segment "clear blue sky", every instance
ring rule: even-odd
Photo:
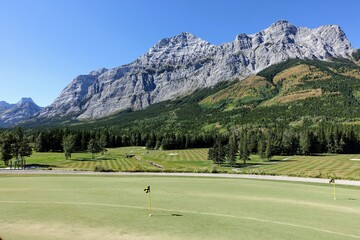
[[[174,0],[0,0],[0,99],[14,104],[22,97],[31,97],[41,106],[49,105],[69,82],[78,75],[103,67],[110,68],[131,62],[141,55],[162,38],[172,36],[184,31],[192,33],[203,39],[215,44],[233,41],[238,33],[255,33],[267,27],[279,19],[285,19],[297,26],[304,26],[312,28],[322,25],[336,24],[341,26],[354,47],[360,48],[360,0],[303,0],[299,1],[279,0]]]

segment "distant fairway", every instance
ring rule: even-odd
[[[120,148],[110,148],[106,154],[104,155],[97,154],[93,160],[90,153],[73,153],[71,159],[67,160],[66,161],[63,153],[46,152],[45,153],[33,152],[32,156],[26,159],[28,165],[32,165],[43,168],[60,168],[80,170],[86,170],[93,171],[96,166],[100,166],[104,169],[108,169],[116,171],[188,171],[192,172],[201,171],[209,171],[212,167],[214,165],[212,161],[207,160],[207,155],[208,149],[194,149],[170,151],[146,150],[145,147],[122,147]],[[130,158],[125,158],[126,154],[135,155]],[[4,167],[3,161],[0,161],[0,167]],[[159,166],[155,166],[150,163],[151,162],[157,163]]]
[[[337,154],[339,155],[332,154],[327,155],[323,154],[324,155],[306,156],[293,156],[289,157],[287,161],[275,162],[254,168],[248,168],[244,170],[244,173],[256,173],[254,174],[262,173],[272,175],[303,176],[304,177],[330,178],[333,177],[345,179],[360,180],[360,161],[352,160],[353,159],[360,159],[360,154]]]
[[[95,167],[100,167],[104,170],[136,172],[148,171],[155,172],[213,172],[214,168],[219,172],[276,175],[299,176],[306,177],[329,178],[333,177],[343,179],[360,180],[360,161],[350,159],[360,159],[360,154],[344,154],[332,155],[328,154],[309,156],[273,156],[272,161],[262,160],[256,155],[252,155],[251,159],[246,167],[242,166],[242,161],[238,160],[237,165],[233,167],[216,165],[211,161],[207,159],[209,150],[205,148],[199,149],[173,150],[164,151],[158,150],[146,150],[145,147],[137,146],[133,147],[125,147],[109,149],[105,155],[98,154],[95,159],[91,159],[91,154],[87,153],[74,153],[71,159],[67,160],[64,159],[64,154],[51,152],[47,153],[40,153],[34,152],[32,156],[26,159],[28,166],[33,166],[43,168],[94,171]],[[125,158],[126,154],[131,154],[132,158]],[[0,168],[4,166],[2,161],[0,161]],[[285,161],[281,160],[289,159]]]
[[[117,176],[13,176],[0,178],[0,235],[4,240],[53,239],[227,239],[360,239],[360,187],[337,187],[337,201],[332,199],[332,187],[328,185],[238,179],[204,178]],[[152,185],[153,217],[149,217],[148,199],[143,190],[146,185]]]

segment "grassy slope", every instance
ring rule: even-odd
[[[268,106],[287,103],[304,100],[308,98],[321,97],[325,98],[329,95],[346,95],[350,93],[341,90],[349,85],[356,88],[351,90],[359,89],[359,85],[355,82],[360,80],[360,68],[355,65],[348,62],[336,62],[332,63],[317,61],[295,60],[291,60],[287,62],[274,65],[262,71],[255,77],[250,77],[204,99],[202,103],[208,106],[225,102],[230,105],[235,105],[239,108],[243,107],[244,103],[243,99],[249,99],[245,102],[249,103],[253,102],[253,107],[256,107],[260,102],[260,106]],[[332,88],[328,86],[332,84]],[[341,84],[345,85],[340,87]]]
[[[347,240],[360,238],[360,230],[358,226],[360,222],[360,188],[337,186],[337,201],[332,200],[332,187],[328,185],[317,185],[281,182],[232,179],[160,177],[58,177],[9,177],[1,178],[0,185],[0,215],[2,219],[0,226],[0,236],[5,239],[17,240],[76,239],[208,239],[310,239]],[[152,191],[153,217],[148,217],[148,199],[142,188],[151,184]],[[173,212],[183,216],[172,216]]]

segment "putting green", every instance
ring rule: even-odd
[[[202,238],[213,239],[360,239],[360,188],[337,186],[337,200],[333,200],[331,185],[320,185],[299,183],[236,179],[184,177],[86,176],[18,176],[16,177],[0,177],[0,237],[5,240],[22,239],[198,239]],[[148,208],[148,196],[142,189],[151,184],[152,212]]]

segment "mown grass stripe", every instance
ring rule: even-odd
[[[351,234],[352,233],[346,233],[338,232],[326,229],[309,226],[298,224],[296,224],[274,220],[269,219],[252,217],[248,216],[239,216],[228,214],[215,213],[211,212],[206,212],[186,210],[169,209],[159,208],[152,208],[156,211],[171,212],[175,212],[198,215],[203,215],[219,217],[237,219],[247,220],[251,221],[260,222],[276,225],[281,225],[290,227],[303,229],[315,231],[324,233],[332,235],[336,235],[344,237],[348,237],[356,239],[360,239],[360,236]],[[98,203],[84,202],[77,202],[43,201],[0,201],[2,203],[27,204],[41,204],[74,205],[80,205],[102,207],[123,208],[127,208],[144,210],[148,209],[147,207],[127,205],[113,204]]]

